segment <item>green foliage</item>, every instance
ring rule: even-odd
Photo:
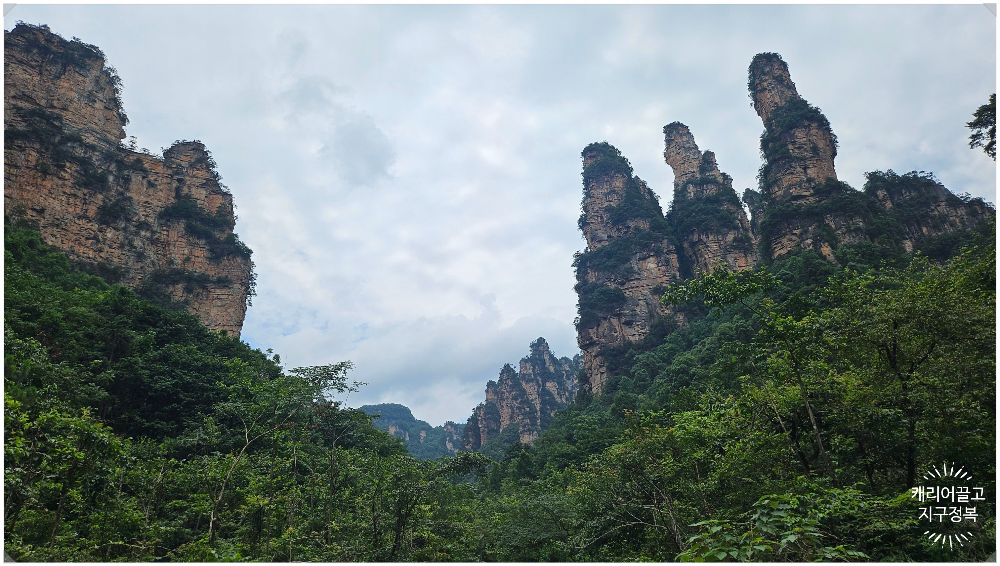
[[[422,461],[408,456],[402,443],[372,426],[368,414],[344,407],[338,397],[360,386],[349,381],[350,362],[283,371],[276,356],[206,330],[187,314],[164,311],[71,266],[25,226],[5,225],[5,539],[5,551],[18,561],[252,560],[257,561],[815,561],[984,561],[995,548],[995,325],[996,253],[991,234],[983,232],[981,244],[935,265],[923,259],[862,270],[833,265],[808,250],[787,255],[763,270],[734,272],[722,268],[668,292],[686,312],[684,326],[664,317],[654,339],[630,346],[615,357],[619,369],[599,398],[581,393],[530,447],[519,444],[517,425],[498,432],[493,458],[475,453]],[[910,486],[935,463],[963,464],[986,491],[977,522],[962,522],[972,541],[952,550],[928,542]],[[598,306],[601,292],[614,305],[614,287],[589,294]]]
[[[585,185],[590,182],[616,174],[623,175],[628,179],[632,178],[632,168],[629,162],[618,149],[606,142],[594,142],[585,147],[581,154],[585,158],[593,153],[597,159],[584,168],[583,175]]]
[[[372,423],[377,429],[388,432],[393,426],[395,436],[401,438],[410,455],[421,460],[433,459],[455,453],[448,449],[446,442],[449,435],[444,426],[433,427],[426,422],[415,418],[409,408],[402,405],[389,403],[375,405],[364,405],[358,409],[373,417]],[[452,438],[453,445],[460,445],[460,438]],[[447,423],[458,429],[457,423]],[[461,430],[457,435],[461,437]]]
[[[644,194],[641,188],[639,178],[631,177],[626,183],[625,189],[621,202],[611,209],[608,214],[608,220],[614,225],[623,226],[634,220],[644,220],[648,221],[650,231],[656,233],[666,233],[667,225],[663,215],[662,210],[652,194]]]
[[[996,141],[996,93],[990,95],[989,103],[979,107],[974,114],[974,120],[965,125],[973,132],[970,136],[970,150],[979,147],[983,147],[984,152],[996,161],[995,139]]]
[[[623,278],[632,274],[631,261],[636,254],[643,253],[654,253],[661,250],[664,236],[649,230],[637,229],[627,235],[612,239],[605,245],[593,250],[589,250],[575,255],[573,265],[576,269],[579,279],[580,275],[590,270],[606,273]]]
[[[99,206],[95,217],[99,224],[114,225],[130,218],[133,213],[133,202],[130,195],[126,194],[113,199],[106,200]]]
[[[234,234],[230,232],[219,238],[218,231],[231,231],[234,226],[234,219],[225,213],[221,206],[214,214],[210,214],[200,207],[198,203],[190,195],[181,193],[179,188],[176,200],[170,205],[161,210],[158,216],[162,222],[184,222],[185,230],[187,234],[205,241],[213,260],[219,261],[227,257],[241,257],[249,259],[253,252]]]
[[[902,227],[913,230],[913,226],[926,226],[937,229],[943,228],[947,219],[939,215],[929,214],[933,206],[942,200],[950,206],[961,206],[962,200],[943,187],[931,173],[913,171],[900,176],[890,169],[884,172],[876,171],[866,173],[866,182],[864,188],[864,193],[873,197],[881,191],[894,198],[888,214]],[[979,204],[984,204],[979,198]]]
[[[914,243],[914,251],[920,253],[931,260],[941,263],[956,255],[964,248],[983,247],[995,237],[996,229],[995,219],[988,222],[983,222],[971,229],[955,230],[947,232],[934,236],[919,236]]]
[[[814,248],[824,241],[835,250],[841,245],[827,223],[828,219],[845,222],[860,218],[861,226],[856,229],[880,248],[879,255],[894,264],[904,261],[904,251],[901,244],[899,224],[886,211],[873,196],[854,190],[845,183],[829,179],[815,189],[815,193],[823,198],[813,203],[771,202],[765,209],[764,214],[757,227],[764,257],[771,257],[770,242],[773,236],[785,225],[792,222],[813,224],[818,227],[814,235]]]
[[[595,326],[604,317],[608,316],[624,305],[626,301],[625,293],[620,287],[607,285],[597,282],[580,282],[574,287],[579,296],[578,305],[578,318],[575,325],[580,329]]]
[[[716,193],[689,199],[675,199],[672,203],[671,208],[667,214],[667,222],[673,229],[678,239],[682,239],[690,234],[692,230],[707,231],[738,230],[740,226],[737,219],[737,211],[741,210],[741,204],[734,191],[723,189]]]
[[[697,279],[684,283],[672,283],[661,300],[666,305],[676,305],[691,301],[700,296],[709,307],[726,306],[744,300],[752,295],[768,291],[776,287],[779,281],[766,270],[751,270],[731,271],[724,262],[720,261],[710,273],[699,272]]]

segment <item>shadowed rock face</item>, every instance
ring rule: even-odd
[[[148,295],[182,304],[211,328],[239,335],[243,322],[253,274],[249,251],[234,238],[233,196],[222,186],[206,147],[198,142],[180,142],[165,151],[162,158],[125,149],[119,145],[127,121],[117,93],[119,83],[100,50],[77,41],[67,41],[42,26],[19,25],[5,34],[4,115],[5,142],[4,205],[6,216],[37,222],[43,240],[67,253],[78,264]]]
[[[583,353],[589,392],[600,396],[608,376],[602,349],[643,340],[658,319],[672,312],[660,303],[659,298],[666,286],[680,277],[679,254],[669,236],[667,224],[655,195],[641,179],[633,176],[631,167],[619,151],[605,142],[587,146],[582,154],[584,166],[584,200],[580,226],[587,241],[587,248],[575,261],[580,314],[577,325],[579,345]]]
[[[555,411],[567,405],[574,397],[578,389],[576,374],[579,369],[579,359],[555,358],[544,338],[540,338],[530,344],[530,355],[520,360],[519,372],[507,363],[501,370],[498,380],[487,382],[485,402],[477,406],[465,427],[462,443],[465,450],[479,450],[488,441],[510,427],[516,427],[518,440],[524,444],[531,444],[546,427]]]
[[[899,175],[891,171],[869,173],[864,190],[865,194],[874,197],[879,203],[899,225],[903,247],[907,253],[912,253],[922,239],[958,230],[972,229],[995,218],[995,211],[981,199],[956,196],[931,175],[922,175],[915,172]]]
[[[836,139],[826,118],[799,96],[789,74],[787,65],[778,55],[765,53],[756,56],[751,64],[749,82],[755,110],[762,120],[766,131],[761,143],[767,163],[762,181],[771,197],[803,201],[815,200],[814,189],[829,179],[838,180],[833,162],[836,155]]]
[[[710,151],[701,152],[687,126],[677,121],[664,127],[665,144],[664,157],[674,174],[674,193],[671,211],[666,217],[682,246],[684,255],[690,264],[691,275],[700,271],[708,272],[721,260],[731,269],[743,269],[754,266],[758,261],[755,243],[746,214],[732,186],[732,178],[719,170],[714,153]]]

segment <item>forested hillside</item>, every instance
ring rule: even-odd
[[[462,425],[449,421],[440,426],[432,427],[429,423],[415,418],[409,408],[396,403],[383,403],[375,405],[363,405],[358,409],[373,417],[373,425],[377,428],[401,439],[410,454],[420,459],[431,459],[448,455],[454,455],[461,445]]]
[[[995,245],[990,230],[942,264],[917,257],[913,261],[839,268],[807,249],[757,270],[734,273],[724,269],[666,293],[691,320],[648,349],[636,344],[609,357],[616,376],[596,400],[583,391],[531,446],[514,445],[498,463],[472,453],[423,462],[408,456],[399,441],[374,428],[364,412],[342,408],[335,397],[351,388],[348,363],[284,370],[278,357],[206,330],[191,314],[163,310],[137,298],[133,292],[71,269],[64,255],[44,246],[30,227],[5,225],[5,549],[15,560],[716,560],[984,560],[995,546]],[[924,538],[928,527],[909,491],[932,466],[953,462],[972,472],[985,495],[977,504],[977,521],[961,523],[969,541],[952,549]]]

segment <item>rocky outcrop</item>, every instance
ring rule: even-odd
[[[835,261],[833,252],[837,243],[855,243],[866,240],[863,223],[854,211],[834,208],[804,212],[790,207],[809,207],[836,195],[850,195],[857,192],[838,181],[834,165],[837,149],[837,141],[828,120],[822,113],[799,96],[786,64],[778,54],[762,53],[754,57],[749,68],[748,85],[755,110],[766,128],[760,143],[765,162],[759,173],[761,192],[758,199],[751,196],[751,201],[763,200],[765,218],[770,210],[780,209],[793,214],[773,215],[760,223],[763,253],[771,260],[799,248],[812,248],[830,261]]]
[[[815,188],[830,179],[837,181],[834,162],[837,152],[837,142],[828,121],[822,113],[799,96],[786,64],[778,54],[762,53],[754,57],[749,69],[749,86],[754,108],[763,121],[766,131],[760,143],[767,163],[761,173],[763,186],[767,189],[769,198],[781,198],[796,201],[811,201],[816,199]]]
[[[734,270],[752,267],[758,260],[755,243],[746,214],[732,185],[733,178],[719,170],[714,153],[710,151],[700,151],[688,127],[678,121],[664,127],[665,144],[664,157],[674,174],[674,193],[667,221],[682,247],[682,254],[687,261],[687,277],[700,271],[709,272],[720,261]]]
[[[885,172],[874,172],[866,174],[867,180],[864,189],[865,194],[877,200],[897,224],[903,245],[907,253],[912,253],[925,239],[951,232],[974,229],[996,217],[992,207],[980,198],[972,198],[967,195],[958,196],[951,192],[930,174],[914,172],[899,175],[890,170]]]
[[[760,192],[747,191],[743,198],[755,216],[755,227],[763,256],[770,261],[799,249],[812,249],[830,261],[837,261],[838,254],[851,246],[877,246],[884,257],[913,252],[918,240],[952,231],[970,229],[994,216],[993,209],[981,201],[958,198],[939,183],[914,172],[900,177],[891,171],[869,173],[865,191],[858,191],[837,180],[834,164],[838,144],[826,117],[798,95],[786,64],[777,53],[757,54],[750,65],[748,84],[755,109],[766,127],[761,139],[761,152],[766,160],[759,173]]]
[[[580,223],[588,248],[575,257],[579,316],[577,320],[578,341],[584,357],[585,386],[595,397],[607,391],[614,376],[608,367],[626,360],[629,348],[645,351],[660,344],[663,336],[684,318],[658,302],[669,283],[692,277],[721,263],[734,270],[749,268],[809,249],[832,262],[865,265],[902,261],[907,252],[931,250],[927,257],[946,257],[965,241],[974,241],[987,231],[995,217],[993,206],[978,199],[954,195],[930,176],[914,172],[900,176],[890,171],[869,173],[864,191],[859,191],[838,180],[834,164],[838,143],[825,115],[800,97],[785,62],[775,53],[761,53],[750,64],[748,84],[755,109],[765,127],[760,147],[765,161],[759,172],[759,190],[746,189],[742,199],[752,214],[749,220],[733,189],[731,177],[720,171],[713,153],[699,149],[688,127],[678,121],[664,127],[664,158],[674,171],[674,192],[670,210],[665,218],[653,193],[633,172],[627,160],[608,143],[590,144],[584,151],[584,196]]]
[[[4,117],[5,140],[4,195],[5,216],[36,223],[44,241],[65,251],[82,268],[133,288],[149,299],[186,308],[213,329],[239,335],[253,284],[251,252],[233,233],[235,222],[233,197],[221,182],[206,146],[198,142],[178,142],[164,152],[162,158],[120,146],[127,120],[118,96],[120,81],[100,50],[76,40],[67,41],[42,26],[19,24],[10,32],[5,32]]]
[[[575,257],[579,315],[576,324],[587,377],[586,387],[593,395],[600,395],[608,378],[607,364],[603,350],[631,342],[641,341],[661,318],[671,312],[660,303],[659,297],[670,282],[680,279],[680,259],[656,196],[640,178],[633,176],[631,166],[616,148],[606,143],[594,143],[583,150],[584,184],[583,212],[579,223],[587,242],[587,249]]]
[[[520,361],[519,372],[508,364],[504,365],[497,380],[487,382],[486,400],[477,406],[466,424],[463,435],[463,446],[465,450],[478,451],[492,439],[495,445],[502,437],[510,436],[510,443],[531,444],[547,426],[555,411],[567,405],[574,397],[578,388],[577,375],[580,364],[579,356],[574,359],[554,357],[544,339],[540,338],[530,344],[530,354]]]

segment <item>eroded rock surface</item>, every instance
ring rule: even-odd
[[[678,121],[664,127],[665,145],[664,158],[675,174],[672,207],[666,218],[681,244],[691,272],[683,275],[691,276],[700,271],[708,272],[721,261],[729,268],[736,270],[752,267],[758,260],[755,242],[747,216],[732,185],[733,178],[720,171],[712,151],[700,151],[688,127]]]
[[[477,406],[467,423],[463,435],[463,446],[465,450],[478,450],[490,440],[511,427],[515,427],[516,439],[523,444],[531,444],[546,427],[555,411],[567,405],[574,397],[578,389],[576,375],[579,369],[579,359],[555,358],[544,338],[540,338],[530,344],[530,354],[521,360],[518,372],[509,364],[504,365],[497,380],[487,382],[486,400]]]
[[[162,158],[121,147],[127,120],[118,95],[120,82],[99,49],[76,40],[68,42],[45,27],[20,24],[5,34],[4,117],[5,140],[4,206],[7,217],[35,222],[45,242],[59,248],[83,268],[135,289],[148,298],[181,305],[200,317],[209,328],[240,334],[253,279],[250,250],[235,237],[233,197],[220,183],[212,158],[201,142],[179,142],[165,151]]]
[[[588,389],[593,395],[600,395],[608,378],[606,363],[602,350],[643,340],[659,320],[672,312],[658,300],[669,283],[680,279],[679,253],[671,239],[668,226],[655,195],[642,180],[634,176],[630,165],[617,149],[605,142],[588,145],[582,153],[584,168],[584,201],[580,225],[587,242],[587,249],[576,257],[575,263],[579,301],[578,344],[583,353]]]

